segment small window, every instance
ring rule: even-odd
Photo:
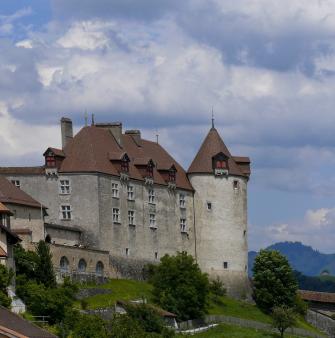
[[[243,231],[243,235],[245,238],[246,234],[246,230]]]
[[[225,169],[226,167],[226,162],[223,160],[217,160],[216,163],[216,168],[219,169]]]
[[[152,178],[153,176],[153,168],[154,168],[152,164],[150,162],[147,166],[147,177],[148,177]]]
[[[48,233],[45,238],[45,242],[50,244],[51,242],[51,237]]]
[[[155,193],[153,189],[149,189],[148,193],[149,199],[149,203],[154,204],[155,204]]]
[[[127,159],[123,159],[125,160],[122,160],[121,165],[121,171],[127,173],[129,172],[129,163]]]
[[[228,269],[228,262],[223,262],[223,265],[224,269]]]
[[[29,212],[28,217],[29,222],[31,222],[31,212],[30,214]]]
[[[71,206],[69,205],[61,205],[61,219],[64,220],[71,220],[72,218],[72,213]]]
[[[187,231],[186,223],[186,219],[185,218],[181,218],[180,221],[180,229],[182,233],[186,233]]]
[[[104,266],[102,262],[100,261],[98,261],[96,265],[96,274],[100,276],[102,276],[104,272]]]
[[[112,212],[113,222],[116,223],[120,223],[120,209],[116,208],[113,208]]]
[[[69,268],[69,262],[67,258],[68,257],[62,256],[60,262],[60,268],[61,272],[68,272]]]
[[[135,225],[135,211],[133,210],[128,210],[128,221],[129,225]]]
[[[174,183],[176,182],[176,171],[173,169],[172,168],[169,172],[169,182]]]
[[[87,267],[87,264],[85,260],[84,259],[80,259],[78,264],[78,268],[79,272],[85,272]]]
[[[207,202],[207,210],[210,211],[212,210],[212,203],[211,202]]]
[[[46,167],[52,168],[56,166],[56,164],[55,157],[51,155],[47,156],[46,157]]]
[[[130,185],[128,185],[127,188],[127,196],[128,200],[134,200],[135,196],[134,191],[134,186]]]
[[[126,256],[129,256],[129,248],[126,248],[125,250]]]
[[[238,190],[239,188],[239,182],[236,180],[233,181],[233,186],[234,190]]]
[[[149,215],[149,224],[150,228],[157,228],[156,223],[156,215],[152,213],[150,214]]]
[[[179,204],[180,208],[185,208],[186,204],[185,194],[179,194]]]
[[[115,198],[119,198],[119,187],[118,183],[112,183],[112,197]]]
[[[155,252],[155,256],[154,254],[156,260],[157,258],[158,260],[158,252]]]
[[[70,181],[66,179],[61,179],[60,182],[59,189],[59,193],[63,195],[68,194],[70,194]]]
[[[12,184],[13,184],[18,188],[20,188],[20,181],[18,180],[11,180]]]

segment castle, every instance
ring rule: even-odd
[[[48,147],[44,153],[44,165],[36,167],[1,167],[0,174],[44,206],[43,219],[44,227],[41,232],[34,228],[29,240],[33,243],[42,238],[60,248],[54,252],[54,265],[65,271],[72,270],[85,271],[90,264],[100,271],[104,268],[111,276],[134,277],[141,272],[146,262],[157,262],[165,254],[174,254],[178,251],[186,251],[195,257],[202,270],[212,278],[220,277],[231,295],[240,295],[248,290],[247,263],[247,185],[250,174],[250,160],[246,157],[232,156],[214,126],[209,131],[187,172],[182,168],[160,144],[143,139],[139,130],[127,130],[123,132],[121,123],[99,123],[83,127],[74,137],[71,119],[61,118],[62,149]],[[23,237],[30,227],[29,221],[15,226],[15,219],[12,223],[12,230]],[[93,261],[97,255],[103,257],[99,262]]]

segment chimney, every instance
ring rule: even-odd
[[[73,137],[73,131],[72,120],[68,118],[64,117],[62,117],[61,120],[61,126],[62,144],[62,149],[64,149],[67,144]]]
[[[126,130],[125,133],[126,135],[130,135],[134,141],[137,145],[137,146],[141,146],[141,142],[140,144],[141,138],[141,134],[140,130]]]
[[[95,126],[101,128],[108,129],[112,134],[118,143],[121,148],[122,146],[122,123],[120,122],[114,122],[112,123],[96,123]]]

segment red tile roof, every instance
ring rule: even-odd
[[[33,207],[36,208],[40,208],[41,204],[26,193],[22,190],[18,188],[4,177],[0,177],[0,202],[4,203],[15,204]]]
[[[335,303],[335,293],[318,292],[314,291],[300,290],[298,292],[302,299],[308,301],[312,301],[324,303]]]
[[[223,153],[228,159],[229,173],[233,175],[239,176],[243,176],[248,177],[248,167],[250,172],[249,164],[250,160],[246,157],[235,157],[231,155],[229,151],[219,134],[215,128],[211,128],[189,168],[188,171],[189,174],[198,173],[213,173],[212,158],[219,153]],[[243,167],[247,164],[246,168]]]
[[[119,145],[108,129],[94,126],[83,127],[79,132],[67,145],[64,150],[66,156],[61,165],[59,171],[64,173],[75,172],[99,172],[119,176],[120,174],[112,160],[119,160],[126,153],[130,159],[129,168],[129,176],[134,179],[143,181],[144,179],[139,170],[135,164],[142,163],[144,159],[152,159],[156,166],[154,169],[154,183],[164,185],[168,185],[157,169],[157,166],[170,168],[174,164],[177,170],[176,181],[177,187],[189,190],[193,190],[185,171],[167,152],[162,146],[154,142],[141,139],[137,144],[131,134],[122,134],[122,149]]]
[[[0,214],[8,214],[12,215],[12,213],[5,205],[0,202]]]
[[[0,257],[7,257],[7,254],[5,250],[0,246]]]
[[[0,307],[0,327],[4,327],[4,328],[12,330],[25,336],[31,338],[55,338],[58,337],[54,335],[35,325],[24,319],[20,316],[16,314],[1,306]]]
[[[9,175],[39,175],[44,174],[44,170],[45,170],[43,166],[38,166],[36,167],[0,167],[0,174]]]

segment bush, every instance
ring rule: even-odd
[[[115,315],[112,320],[108,323],[108,327],[109,337],[112,338],[147,338],[147,335],[143,329],[139,324],[139,323],[127,315]]]
[[[63,320],[68,309],[72,307],[74,300],[74,296],[73,287],[65,284],[56,288],[46,288],[43,284],[39,284],[34,281],[26,281],[25,284],[17,285],[17,294],[26,304],[28,309],[33,315],[38,316],[46,315],[50,316],[48,322],[51,324],[59,323]]]
[[[278,329],[281,335],[282,338],[284,335],[285,330],[290,327],[293,327],[296,321],[295,318],[294,313],[292,309],[284,306],[280,306],[278,307],[274,307],[274,308],[271,315],[272,317],[273,322],[273,326]]]
[[[186,320],[203,317],[206,311],[207,299],[209,292],[209,283],[207,275],[202,272],[192,256],[187,254],[185,251],[174,256],[165,255],[161,260],[160,264],[155,267],[152,276],[150,280],[153,285],[153,295],[154,301],[164,309],[176,314],[179,320]]]
[[[266,312],[271,312],[272,308],[276,306],[284,306],[293,307],[295,303],[298,286],[292,270],[286,258],[277,251],[267,250],[261,250],[258,256],[256,257],[253,269],[254,281],[254,298],[259,308]]]
[[[305,316],[307,314],[308,306],[306,302],[301,298],[299,294],[296,294],[294,307],[293,308],[295,312],[296,313],[302,316]]]
[[[76,322],[75,322],[71,337],[76,338],[105,338],[109,337],[107,331],[107,327],[106,322],[97,316],[80,315]]]
[[[43,284],[47,287],[56,287],[56,279],[53,267],[52,260],[52,256],[50,252],[50,248],[48,244],[42,240],[40,240],[37,245],[36,252],[38,256],[38,261],[36,272],[36,280],[39,282]]]
[[[0,265],[0,305],[9,308],[11,304],[11,300],[9,296],[8,298],[7,292],[7,288],[10,284],[14,274],[12,270],[1,264]]]
[[[14,255],[16,271],[16,275],[19,276],[25,275],[27,279],[31,280],[35,280],[36,278],[36,273],[39,259],[38,256],[35,252],[31,251],[27,251],[19,244],[18,244],[14,246]]]
[[[209,288],[212,298],[213,301],[218,304],[221,303],[220,297],[224,296],[226,294],[226,290],[222,281],[221,281],[218,276],[217,279],[210,281]]]

